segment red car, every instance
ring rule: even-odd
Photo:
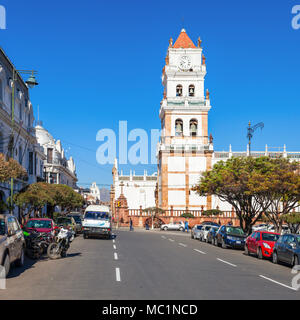
[[[245,249],[245,253],[249,255],[251,253],[255,253],[259,259],[263,259],[263,257],[269,258],[272,257],[273,249],[275,244],[281,235],[278,233],[263,231],[254,231],[246,240]]]
[[[55,224],[53,220],[52,219],[44,218],[36,218],[32,219],[29,219],[25,226],[25,230],[26,228],[29,232],[34,229],[38,232],[44,233],[50,233],[54,234],[55,226]]]

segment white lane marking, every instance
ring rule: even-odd
[[[180,243],[179,244],[180,246],[187,247],[187,245]]]
[[[238,267],[237,266],[228,262],[221,259],[217,258],[217,260],[226,264],[230,265],[234,267]]]
[[[206,255],[206,253],[197,249],[195,249],[193,250],[204,255]]]
[[[161,237],[164,239],[166,239],[166,237],[164,236]]]
[[[282,286],[290,289],[294,291],[297,291],[297,289],[286,285],[272,279],[266,277],[262,275],[258,276],[260,277],[267,280]]]
[[[116,281],[119,282],[121,281],[120,270],[119,268],[116,268]]]
[[[115,243],[115,240],[113,238],[113,243]]]
[[[116,251],[116,245],[113,245],[113,247]]]
[[[114,259],[117,260],[118,260],[118,256],[117,253],[114,253]]]
[[[169,240],[169,241],[174,242],[176,240],[170,239]]]

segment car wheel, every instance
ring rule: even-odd
[[[166,227],[164,227],[163,230],[166,231],[169,229]]]
[[[88,239],[87,233],[86,235],[84,232],[83,237],[84,239]]]
[[[178,230],[182,232],[184,229],[182,227]]]
[[[7,277],[9,273],[10,269],[10,259],[9,254],[6,254],[4,261],[3,266],[5,270],[5,277]]]
[[[258,248],[257,255],[258,259],[263,259],[262,250],[261,248]]]
[[[215,237],[212,241],[214,246],[217,246],[217,239]]]
[[[191,239],[194,239],[194,236],[192,232],[191,235]]]
[[[293,259],[293,264],[291,265],[295,266],[299,265],[299,261],[298,256],[295,255]]]
[[[25,257],[24,259],[25,253],[25,251],[23,247],[21,251],[20,257],[17,261],[16,259],[16,266],[19,267],[23,267],[24,265]]]
[[[223,249],[227,249],[227,246],[223,238],[222,241],[222,247]]]
[[[207,244],[208,242],[209,244],[208,238],[207,236],[205,240]]]
[[[250,255],[250,253],[248,249],[248,247],[249,246],[245,245],[245,253],[246,255]]]
[[[278,262],[278,256],[276,251],[274,251],[272,257],[272,262],[275,264],[279,263]]]

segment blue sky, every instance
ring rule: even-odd
[[[253,124],[263,121],[266,127],[262,132],[256,131],[252,149],[264,150],[266,143],[271,147],[282,147],[285,143],[289,151],[300,151],[299,138],[300,94],[299,76],[300,72],[300,30],[295,30],[291,27],[292,7],[300,2],[286,0],[242,1],[238,0],[134,1],[108,1],[96,0],[76,1],[0,0],[0,5],[5,5],[7,12],[7,30],[0,30],[0,44],[18,69],[38,69],[40,85],[30,93],[36,111],[40,105],[40,119],[56,139],[61,139],[64,146],[76,160],[79,183],[85,186],[93,181],[105,185],[111,185],[111,166],[99,166],[96,161],[96,151],[100,144],[96,139],[97,131],[103,128],[110,128],[118,132],[118,120],[128,120],[128,129],[143,128],[147,131],[160,128],[158,113],[163,90],[161,83],[161,74],[170,36],[176,40],[183,25],[194,42],[201,36],[207,65],[206,88],[210,89],[212,109],[209,115],[209,130],[214,136],[215,151],[228,150],[230,143],[235,151],[246,150],[246,128],[250,119]],[[142,173],[145,168],[154,173],[156,165],[136,166],[136,173]],[[125,173],[133,167],[123,166]]]

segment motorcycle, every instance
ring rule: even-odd
[[[63,227],[61,227],[59,232],[58,233],[54,238],[54,242],[53,242],[48,246],[47,253],[49,258],[52,259],[57,259],[61,257],[66,257],[67,250],[69,249],[71,241],[72,242],[74,238],[74,237],[73,233],[67,229]]]
[[[23,231],[25,239],[26,245],[26,255],[30,258],[36,260],[40,258],[43,254],[47,252],[48,247],[53,240],[53,236],[51,234],[47,233],[40,233],[33,229],[29,231],[25,230]]]

